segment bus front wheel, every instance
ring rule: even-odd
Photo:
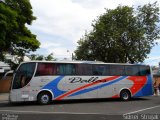
[[[46,92],[41,92],[38,96],[37,100],[39,104],[44,105],[50,104],[51,100],[51,96],[50,93]]]
[[[131,94],[129,90],[122,90],[120,93],[120,97],[123,101],[127,101],[131,99]]]

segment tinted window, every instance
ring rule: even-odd
[[[138,73],[142,76],[144,76],[150,74],[150,67],[148,66],[139,66],[140,68],[140,72]]]
[[[89,75],[87,76],[92,75],[92,65],[88,64],[77,64],[77,75]]]
[[[57,64],[57,71],[56,71],[58,75],[75,75],[76,74],[75,65],[73,64]]]
[[[59,75],[65,75],[65,64],[57,64],[56,74],[57,73]]]
[[[131,66],[125,66],[125,72],[127,76],[138,76],[139,74],[139,67],[138,66],[134,66],[130,65]]]
[[[21,88],[28,84],[30,81],[34,73],[35,67],[35,63],[25,63],[21,65],[16,72],[13,83],[13,89],[16,89]]]
[[[109,65],[93,65],[93,75],[109,75]]]
[[[102,75],[103,73],[104,70],[105,72],[105,66],[95,65],[93,65],[93,75]]]
[[[36,75],[37,76],[42,76],[51,75],[55,75],[55,64],[49,63],[39,63],[37,68]]]
[[[105,65],[105,69],[106,67],[104,74],[104,75],[108,75],[109,77],[110,73],[110,65]]]
[[[73,64],[66,64],[65,68],[66,66],[65,73],[67,75],[75,75],[76,73],[75,65]]]
[[[125,70],[123,65],[110,65],[110,75],[113,76],[113,75],[117,76],[121,75],[125,75]]]

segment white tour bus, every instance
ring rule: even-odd
[[[36,101],[37,101],[41,104],[49,104],[53,100],[76,99],[102,98],[116,98],[120,97],[123,100],[128,100],[132,97],[136,97],[152,95],[153,93],[152,80],[152,76],[150,71],[150,67],[146,65],[120,64],[96,62],[90,61],[74,61],[70,62],[58,61],[49,62],[43,61],[33,61],[29,62],[25,62],[21,63],[16,71],[15,71],[11,87],[9,98],[10,102]]]

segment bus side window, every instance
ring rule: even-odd
[[[93,75],[105,75],[106,71],[106,69],[104,65],[93,65]]]
[[[65,67],[65,74],[68,75],[75,75],[76,73],[75,64],[66,64]]]
[[[65,75],[65,64],[57,64],[56,70],[56,74],[61,75]]]
[[[92,65],[88,64],[77,64],[76,67],[77,71],[76,69],[77,75],[87,75],[88,76],[93,75],[92,69]]]
[[[126,76],[138,76],[139,74],[139,67],[137,66],[127,65],[126,64],[125,69]]]
[[[78,75],[82,75],[82,71],[83,71],[81,64],[77,64],[76,67],[76,74]]]
[[[141,76],[145,76],[149,74],[150,74],[150,68],[147,66],[141,66],[139,67],[140,69],[140,74]]]
[[[34,76],[42,76],[51,75],[55,75],[55,64],[49,63],[38,63],[37,72],[36,70],[36,75]]]
[[[75,75],[76,73],[76,71],[75,64],[57,64],[56,74],[57,73],[59,75]]]
[[[110,75],[110,65],[105,65],[105,70],[104,68],[103,75],[111,76]]]
[[[93,75],[99,75],[100,74],[99,67],[100,66],[94,65],[93,66]]]
[[[110,65],[110,75],[113,76],[121,76],[125,75],[125,72],[124,65]]]

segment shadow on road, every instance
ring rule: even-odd
[[[111,103],[116,102],[124,102],[139,101],[149,100],[151,99],[141,98],[133,98],[129,101],[122,101],[121,99],[117,98],[100,98],[96,99],[88,99],[74,100],[68,100],[54,101],[51,103],[56,104],[72,104],[77,103],[75,104],[88,103],[97,103],[100,102],[98,103],[107,102],[113,102]]]
[[[112,103],[115,102],[126,102],[141,101],[145,101],[149,100],[148,101],[151,99],[147,98],[133,98],[129,101],[122,101],[121,99],[105,98],[101,99],[103,98],[99,99],[101,98],[97,99],[88,99],[72,100],[64,100],[50,102],[52,103],[49,105],[63,104],[74,104],[89,103],[97,103],[108,102],[106,103],[110,102]],[[23,106],[38,106],[40,105],[36,103],[38,102],[28,102],[12,103],[7,102],[9,101],[1,102],[0,100],[0,107],[8,107]]]

